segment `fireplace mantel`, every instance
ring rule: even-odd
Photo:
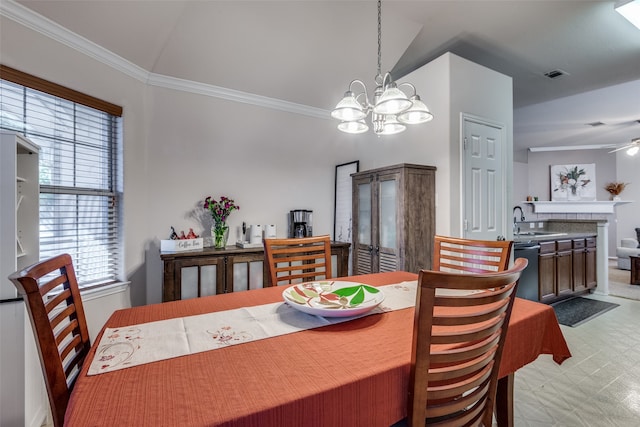
[[[523,203],[532,205],[534,213],[593,213],[614,214],[614,206],[631,203],[632,201],[620,200],[618,201],[523,201]]]

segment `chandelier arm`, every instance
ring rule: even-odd
[[[356,96],[356,101],[360,103],[363,106],[363,110],[367,116],[373,107],[374,106],[370,104],[366,91],[362,92]],[[360,96],[361,98],[363,95],[365,99],[363,101],[359,100]]]
[[[358,79],[353,79],[349,85],[349,91],[353,92],[352,87],[353,84],[358,83],[362,86],[363,90],[363,92],[362,92],[356,96],[356,100],[364,93],[365,99],[364,107],[369,108],[370,104],[368,96],[367,88],[364,82]]]
[[[400,88],[405,85],[411,87],[412,91],[413,89],[413,94],[409,96],[413,96],[417,95],[417,91],[414,85],[410,83],[406,82],[404,82],[400,84],[396,87]]]
[[[388,84],[393,82],[392,76],[391,76],[390,72],[386,72],[383,77],[381,85],[382,85],[383,89],[386,89]],[[388,83],[387,81],[388,79]]]

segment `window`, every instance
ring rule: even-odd
[[[40,146],[40,260],[62,253],[68,253],[72,256],[79,284],[85,287],[109,283],[117,280],[120,262],[120,219],[121,177],[119,140],[121,108],[2,66],[0,84],[0,127],[21,133]]]

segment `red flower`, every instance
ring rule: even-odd
[[[234,200],[229,198],[225,196],[221,196],[219,202],[209,196],[205,199],[203,207],[209,211],[214,221],[216,227],[224,227],[226,221],[232,211],[241,209],[235,204]]]

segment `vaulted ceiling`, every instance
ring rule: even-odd
[[[613,9],[615,1],[550,0],[472,1],[419,1],[385,0],[382,6],[382,71],[390,70],[398,78],[448,51],[512,77],[514,86],[515,144],[521,148],[534,145],[572,145],[622,143],[640,135],[640,33]],[[375,1],[236,1],[134,0],[120,1],[98,0],[17,0],[20,4],[149,72],[330,110],[341,97],[351,79],[359,78],[373,85],[377,62],[377,9]],[[574,139],[566,133],[568,120],[581,130]],[[567,74],[553,80],[543,75],[552,70],[561,70]],[[639,82],[613,92],[601,89],[629,82]],[[590,106],[574,95],[599,89],[588,97]],[[601,120],[605,126],[581,127]],[[527,138],[518,138],[518,132],[527,130]],[[429,94],[421,93],[423,99],[429,106]],[[543,130],[542,134],[532,134],[534,129]]]

